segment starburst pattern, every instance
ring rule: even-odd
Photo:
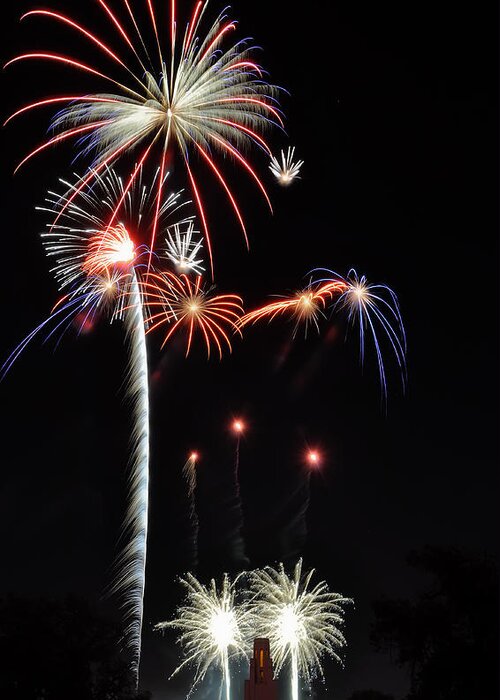
[[[344,623],[344,607],[354,601],[330,590],[324,580],[310,587],[314,569],[302,575],[302,560],[299,560],[291,577],[286,573],[282,563],[277,570],[269,566],[249,573],[252,596],[250,606],[255,622],[255,636],[269,638],[273,661],[277,675],[287,662],[291,667],[291,688],[293,700],[298,700],[299,676],[308,684],[317,676],[323,677],[322,658],[326,655],[342,663],[339,652],[347,644],[341,629]]]
[[[52,127],[57,134],[30,152],[21,162],[19,167],[47,148],[77,137],[80,154],[93,154],[93,169],[81,179],[77,189],[84,189],[101,170],[140,144],[145,146],[139,159],[141,165],[156,152],[160,153],[160,176],[157,189],[157,209],[161,205],[163,177],[171,147],[182,157],[204,229],[209,257],[212,263],[211,243],[201,196],[189,158],[190,152],[198,155],[223,188],[236,215],[248,243],[245,227],[237,202],[212,154],[218,152],[238,163],[252,177],[271,207],[264,185],[241,151],[255,143],[271,156],[269,148],[262,135],[270,125],[283,125],[276,101],[276,89],[263,80],[263,71],[252,58],[254,47],[245,39],[223,48],[226,39],[236,28],[236,22],[229,20],[223,11],[203,35],[200,24],[209,2],[197,2],[181,41],[177,42],[177,23],[175,1],[171,5],[169,42],[161,38],[152,2],[147,2],[158,51],[157,69],[145,68],[151,60],[130,3],[125,2],[128,18],[137,34],[138,42],[132,40],[126,25],[103,0],[99,1],[118,39],[126,44],[131,55],[120,55],[86,27],[67,16],[48,10],[34,10],[23,15],[22,19],[37,17],[54,21],[83,37],[118,70],[118,77],[70,57],[47,51],[26,53],[13,58],[6,65],[28,60],[50,61],[84,72],[112,86],[114,92],[46,98],[27,105],[13,114],[8,120],[37,108],[65,104],[53,120]],[[154,247],[157,228],[156,222],[151,233],[150,248]],[[162,49],[166,45],[170,54],[164,57]]]
[[[214,665],[222,670],[226,700],[230,700],[230,684],[229,661],[246,655],[247,638],[251,632],[252,616],[247,606],[236,601],[236,588],[238,577],[232,583],[228,576],[224,575],[220,590],[213,579],[207,588],[189,572],[181,582],[187,590],[186,601],[177,609],[175,619],[157,624],[154,629],[161,630],[172,628],[180,631],[179,640],[185,658],[172,674],[173,676],[186,666],[194,666],[195,672],[192,689],[202,680],[210,667]]]
[[[150,310],[150,314],[145,320],[148,327],[148,333],[166,324],[167,328],[162,347],[167,343],[174,334],[183,331],[187,334],[186,356],[189,354],[195,334],[200,335],[205,344],[208,358],[210,356],[212,344],[216,346],[221,360],[224,344],[231,353],[232,348],[229,334],[235,332],[241,333],[237,324],[243,313],[242,299],[235,294],[214,295],[211,289],[203,289],[201,275],[193,281],[186,275],[177,276],[170,272],[149,274],[142,284],[142,291],[145,302]]]
[[[194,227],[194,222],[189,222],[187,230],[183,231],[180,224],[174,224],[173,230],[169,229],[165,240],[166,244],[165,252],[167,257],[174,266],[178,274],[192,272],[199,275],[205,271],[202,258],[198,257],[202,248],[202,240],[193,240],[193,234],[197,233]]]
[[[334,311],[346,311],[349,324],[358,328],[360,349],[360,361],[364,363],[367,334],[371,340],[375,351],[383,398],[387,396],[387,378],[381,341],[383,336],[396,359],[400,372],[401,379],[404,387],[406,383],[406,336],[397,296],[393,290],[384,284],[370,284],[364,275],[359,276],[355,269],[350,270],[345,278],[330,270],[322,269],[318,271],[327,272],[330,277],[322,279],[317,283],[335,285],[342,284],[346,286],[333,306]]]
[[[270,169],[280,185],[284,186],[288,186],[296,179],[300,179],[299,173],[304,162],[303,160],[293,161],[295,149],[295,147],[289,147],[286,156],[284,150],[281,151],[281,161],[275,156],[271,157]]]

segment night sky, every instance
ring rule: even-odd
[[[301,179],[285,190],[274,184],[263,153],[252,158],[268,186],[275,212],[272,217],[253,182],[229,162],[224,166],[243,206],[251,243],[250,254],[217,182],[197,163],[213,236],[217,288],[241,294],[250,309],[270,296],[300,288],[310,270],[321,265],[345,274],[351,267],[397,291],[408,337],[408,390],[404,395],[395,362],[387,355],[389,399],[383,406],[372,353],[361,371],[357,338],[338,319],[322,323],[322,333],[292,338],[293,326],[285,321],[251,328],[222,362],[208,360],[200,343],[186,361],[180,341],[161,353],[159,338],[150,338],[152,441],[150,530],[141,685],[158,700],[182,697],[189,685],[189,672],[168,683],[178,655],[171,642],[151,633],[151,624],[170,616],[183,593],[175,578],[194,564],[181,469],[188,451],[200,449],[198,504],[200,513],[199,574],[205,578],[278,561],[293,562],[300,554],[333,589],[355,598],[356,607],[348,612],[346,669],[328,668],[328,697],[346,700],[353,691],[371,687],[397,695],[407,690],[407,676],[369,646],[372,600],[411,596],[426,583],[404,560],[410,551],[429,545],[453,546],[470,553],[497,555],[497,208],[497,126],[494,21],[477,3],[460,9],[455,2],[306,3],[299,9],[291,3],[234,0],[232,15],[241,21],[237,36],[253,36],[264,51],[258,60],[270,72],[270,80],[290,91],[282,97],[288,137],[277,131],[269,138],[275,152],[291,143],[304,163]],[[121,325],[102,323],[80,337],[69,331],[60,344],[33,342],[0,385],[2,575],[0,592],[58,597],[73,591],[112,609],[113,603],[99,600],[109,581],[126,500],[126,458],[130,426],[123,384],[126,356]],[[46,219],[34,210],[60,177],[82,168],[68,146],[53,149],[13,178],[14,165],[45,136],[50,114],[41,110],[12,123],[2,131],[2,190],[1,360],[47,315],[58,295],[38,238]],[[23,0],[2,8],[2,62],[27,49],[64,51],[101,66],[106,63],[68,30],[34,19],[19,27],[17,17],[34,5]],[[106,90],[67,69],[34,62],[11,67],[3,74],[3,116],[45,94]],[[64,9],[119,45],[94,2],[56,0],[49,7]],[[243,530],[232,484],[235,440],[228,427],[235,416],[242,416],[248,427],[241,444]],[[321,470],[311,476],[309,512],[304,452],[311,445],[324,455]],[[173,162],[175,188],[186,186],[183,169]],[[212,0],[210,18],[223,6]]]

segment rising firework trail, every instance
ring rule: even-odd
[[[140,289],[140,276],[148,266],[152,253],[141,239],[148,241],[151,227],[157,218],[162,225],[174,220],[178,226],[190,226],[193,218],[184,214],[185,203],[178,192],[165,197],[161,207],[156,211],[155,193],[160,171],[156,173],[151,186],[143,184],[142,168],[136,168],[135,178],[123,181],[114,170],[107,167],[102,173],[95,173],[93,189],[78,192],[77,184],[61,181],[67,192],[61,195],[50,191],[41,211],[50,214],[51,221],[42,235],[43,244],[49,258],[53,261],[52,271],[63,296],[48,319],[30,334],[9,358],[5,372],[35,334],[53,326],[49,336],[61,328],[65,329],[75,318],[82,327],[97,314],[106,312],[110,320],[120,319],[124,322],[129,349],[127,377],[127,392],[131,400],[133,425],[129,466],[129,501],[124,526],[124,535],[127,543],[117,560],[116,577],[109,590],[121,596],[125,620],[124,640],[132,655],[132,667],[137,686],[140,659],[147,544],[149,490],[149,407],[148,370],[142,297]]]
[[[70,94],[44,98],[26,105],[10,116],[6,122],[39,108],[63,107],[52,120],[53,136],[26,155],[17,168],[54,145],[77,139],[78,154],[93,156],[92,169],[79,180],[78,191],[85,189],[103,169],[136,148],[140,147],[138,161],[144,163],[154,158],[160,169],[156,192],[156,210],[161,207],[163,178],[171,153],[175,151],[183,163],[204,230],[209,258],[212,266],[212,248],[203,200],[191,158],[195,154],[223,188],[248,243],[244,221],[237,202],[217,161],[217,154],[230,159],[243,168],[255,182],[271,208],[267,193],[257,173],[242,152],[256,145],[271,158],[271,152],[262,135],[271,125],[282,127],[283,123],[276,99],[277,89],[265,82],[263,69],[253,60],[254,46],[246,39],[227,44],[228,38],[236,29],[236,22],[229,19],[224,10],[204,33],[201,28],[208,2],[197,1],[183,35],[178,34],[176,3],[172,2],[167,37],[163,36],[152,2],[148,0],[149,18],[155,37],[154,66],[144,38],[130,3],[125,0],[122,17],[103,0],[98,1],[121,48],[112,47],[81,23],[61,13],[49,10],[35,10],[25,13],[21,19],[56,22],[60,28],[75,33],[87,41],[104,61],[103,67],[80,61],[73,57],[45,50],[25,53],[10,60],[6,65],[29,61],[50,62],[81,72],[109,87],[108,92],[89,94]],[[155,217],[149,242],[150,249],[154,248],[159,223]]]
[[[182,472],[184,478],[187,486],[187,490],[189,509],[189,517],[193,530],[194,568],[196,568],[198,561],[198,544],[199,522],[196,506],[197,467],[199,460],[199,453],[193,450],[190,454],[183,467]]]
[[[269,168],[279,184],[286,187],[290,185],[295,179],[300,179],[299,173],[304,162],[303,160],[293,161],[294,157],[295,147],[289,147],[286,156],[284,150],[281,151],[281,161],[275,156],[271,157],[271,162]]]
[[[339,653],[347,643],[341,631],[344,621],[344,606],[354,601],[339,594],[330,592],[327,584],[323,581],[310,588],[314,570],[302,575],[302,560],[299,560],[291,577],[286,573],[282,563],[277,569],[270,567],[250,572],[249,576],[252,596],[250,606],[255,622],[255,636],[269,638],[271,653],[277,675],[287,663],[290,668],[291,700],[299,700],[299,677],[309,685],[316,676],[323,678],[322,658],[327,656],[343,663]]]
[[[175,629],[180,632],[178,639],[184,654],[184,659],[171,675],[173,676],[186,666],[194,666],[193,688],[202,680],[210,667],[214,665],[222,670],[223,681],[226,700],[230,700],[230,661],[246,655],[247,640],[252,632],[253,618],[247,606],[239,603],[236,599],[238,576],[232,583],[227,575],[224,575],[220,590],[213,579],[207,588],[192,575],[188,573],[185,579],[180,580],[187,590],[186,601],[178,608],[174,619],[160,623],[155,626],[155,630]]]

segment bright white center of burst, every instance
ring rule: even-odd
[[[227,611],[219,611],[213,615],[210,624],[210,633],[214,642],[219,649],[224,649],[234,644],[235,630],[235,622],[233,612]]]
[[[167,110],[167,116],[170,120],[172,118],[173,114],[171,109],[170,106]]]
[[[111,253],[109,257],[111,263],[120,263],[129,262],[133,260],[135,255],[133,242],[129,239],[125,239],[116,244],[116,247],[113,253]]]
[[[353,288],[353,292],[359,301],[360,301],[364,299],[366,294],[366,290],[365,287],[361,286],[356,286]]]
[[[296,646],[301,638],[303,637],[303,626],[292,605],[289,604],[284,607],[279,616],[278,625],[279,635],[280,641],[283,646]]]

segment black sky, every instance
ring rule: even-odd
[[[332,587],[356,599],[356,610],[349,614],[347,669],[330,671],[328,687],[336,700],[345,700],[352,691],[369,687],[396,694],[405,691],[405,676],[369,649],[370,601],[413,594],[423,582],[404,562],[407,552],[431,543],[497,555],[497,453],[497,130],[495,22],[477,3],[459,7],[455,2],[388,3],[283,3],[235,1],[232,14],[240,20],[239,36],[252,35],[264,50],[261,60],[274,82],[291,92],[283,97],[289,139],[305,162],[301,180],[285,191],[273,185],[264,158],[255,159],[268,184],[276,213],[271,217],[248,179],[234,168],[230,180],[240,193],[251,241],[250,255],[215,183],[204,183],[214,240],[216,275],[219,288],[240,293],[251,307],[270,295],[298,287],[309,270],[322,265],[346,273],[350,266],[397,291],[407,330],[409,389],[403,397],[394,365],[390,363],[388,411],[381,408],[375,366],[369,361],[361,373],[355,336],[344,342],[345,328],[324,326],[323,336],[291,339],[292,328],[285,323],[251,330],[222,364],[207,360],[199,346],[186,361],[176,344],[164,355],[152,341],[152,501],[145,625],[168,616],[181,595],[174,578],[189,567],[189,535],[180,472],[186,452],[195,446],[204,454],[200,467],[200,572],[207,577],[245,565],[230,484],[235,442],[227,429],[232,416],[243,415],[250,425],[240,448],[247,567],[295,557],[299,549]],[[33,342],[0,386],[2,475],[0,501],[3,561],[0,591],[57,596],[73,590],[97,601],[108,582],[124,505],[128,417],[121,384],[125,362],[121,328],[103,325],[80,339],[69,333],[58,348]],[[1,359],[48,313],[57,295],[38,237],[45,220],[33,210],[58,179],[71,173],[71,150],[61,148],[37,159],[15,178],[11,174],[17,161],[44,136],[49,116],[41,111],[2,130],[2,195]],[[44,20],[18,25],[17,17],[33,6],[23,0],[2,8],[3,59],[30,48],[63,50],[91,60],[88,49],[65,30],[53,31]],[[89,81],[47,64],[11,67],[3,74],[3,115],[45,93],[92,89]],[[162,700],[187,689],[188,674],[170,686],[164,678],[173,668],[175,654],[146,628],[142,684]],[[325,456],[322,472],[312,477],[307,533],[298,515],[304,497],[303,451],[308,444],[319,446]],[[111,37],[95,2],[51,2]],[[289,144],[286,136],[275,133],[271,140],[275,151]],[[222,5],[212,0],[212,13]]]

